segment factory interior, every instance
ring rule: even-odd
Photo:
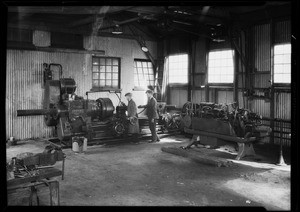
[[[255,5],[231,5],[129,6],[7,6],[6,79],[5,116],[6,138],[6,168],[7,206],[172,206],[203,207],[207,206],[260,207],[270,210],[291,210],[291,142],[292,138],[291,121],[292,100],[291,95],[292,44],[294,37],[291,30],[291,2],[266,1]]]

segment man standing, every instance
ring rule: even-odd
[[[152,135],[152,141],[149,142],[159,142],[160,140],[156,132],[156,119],[158,119],[157,106],[157,102],[155,98],[153,96],[153,91],[151,90],[147,90],[146,92],[148,99],[147,105],[140,106],[137,108],[146,108],[146,114],[148,118],[149,123],[149,127]]]
[[[136,143],[138,142],[138,136],[140,132],[139,127],[138,117],[136,104],[132,99],[132,93],[126,93],[125,96],[128,102],[127,110],[127,114],[129,122],[128,130],[128,134],[132,136],[133,138],[133,142]]]

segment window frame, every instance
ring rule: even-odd
[[[120,90],[121,84],[121,58],[119,57],[103,56],[94,56],[93,54],[92,59],[92,66],[91,70],[92,76],[91,75],[92,83],[92,88],[89,90],[93,91],[97,91],[106,90],[116,91]],[[118,87],[110,87],[106,86],[102,87],[93,87],[93,69],[93,58],[98,58],[100,62],[100,60],[101,58],[106,60],[107,59],[117,59],[118,61]],[[105,62],[105,66],[106,68],[106,64]],[[98,66],[100,67],[100,63]],[[106,78],[105,79],[106,81]]]
[[[134,59],[133,64],[135,68],[135,63],[136,61],[143,62],[150,62],[152,64],[153,76],[154,81],[153,83],[153,87],[155,87],[155,73],[154,73],[155,71],[152,63],[151,60],[145,59]],[[140,86],[136,86],[134,81],[134,90],[141,91],[147,90],[147,88]],[[149,86],[148,84],[147,87]]]
[[[279,43],[273,44],[272,49],[273,47],[272,52],[272,80],[274,87],[291,87],[292,78],[290,83],[281,83],[283,82],[278,83],[274,81],[275,75],[275,46],[279,45],[283,45],[290,44],[291,46],[291,59],[290,63],[291,69],[290,77],[292,77],[292,43],[290,42],[286,42],[282,43]]]
[[[190,57],[189,53],[185,52],[183,52],[179,53],[171,54],[167,56],[168,58],[168,79],[169,77],[168,82],[168,86],[171,87],[187,87],[189,83],[190,77],[189,78],[190,72]],[[187,55],[187,82],[182,83],[176,82],[177,83],[171,82],[169,82],[170,76],[170,70],[169,66],[170,62],[170,56],[177,56],[179,55]]]
[[[220,49],[215,49],[208,51],[207,56],[206,64],[207,72],[207,85],[209,86],[213,86],[228,87],[228,86],[232,87],[234,85],[236,78],[236,69],[235,65],[236,61],[236,51],[234,49],[228,48],[224,48]],[[216,83],[208,82],[209,68],[209,54],[210,52],[223,51],[227,51],[229,50],[233,51],[233,82],[228,83],[224,82],[220,83]]]

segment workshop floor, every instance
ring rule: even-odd
[[[143,142],[139,144],[124,144],[110,147],[96,146],[89,146],[87,152],[80,154],[75,153],[70,149],[64,149],[66,155],[65,180],[57,178],[60,182],[60,195],[61,205],[96,206],[185,206],[262,206],[269,210],[290,210],[290,166],[277,166],[272,164],[275,158],[269,155],[260,155],[261,160],[257,162],[252,159],[237,161],[233,167],[215,167],[197,163],[185,158],[160,151],[162,146],[179,146],[187,144],[188,139],[182,136],[161,139],[160,143],[151,144]],[[46,144],[42,141],[30,141],[7,148],[7,159],[21,152],[42,152]],[[28,192],[24,191],[22,195],[19,193],[9,197],[8,205],[28,205]],[[39,191],[40,203],[44,205],[48,204],[48,192],[46,188]],[[222,157],[235,158],[229,153],[219,152]],[[263,148],[255,147],[259,155]]]

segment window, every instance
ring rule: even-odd
[[[95,88],[111,88],[118,89],[119,87],[119,81],[120,63],[120,59],[118,58],[95,57],[94,57],[92,59],[92,87]]]
[[[147,86],[154,86],[154,75],[153,66],[151,62],[146,60],[140,60],[136,59],[135,61],[134,59],[134,81],[135,87],[140,87],[147,88]]]
[[[274,83],[291,83],[291,44],[282,44],[278,45],[275,45],[274,48]]]
[[[186,54],[179,54],[181,55],[177,55],[169,56],[168,61],[169,79],[169,83],[177,83],[184,84],[188,83],[188,55]]]
[[[213,51],[209,52],[208,63],[208,83],[233,83],[234,79],[234,68],[233,57],[234,51],[232,50],[222,50],[220,51]]]

